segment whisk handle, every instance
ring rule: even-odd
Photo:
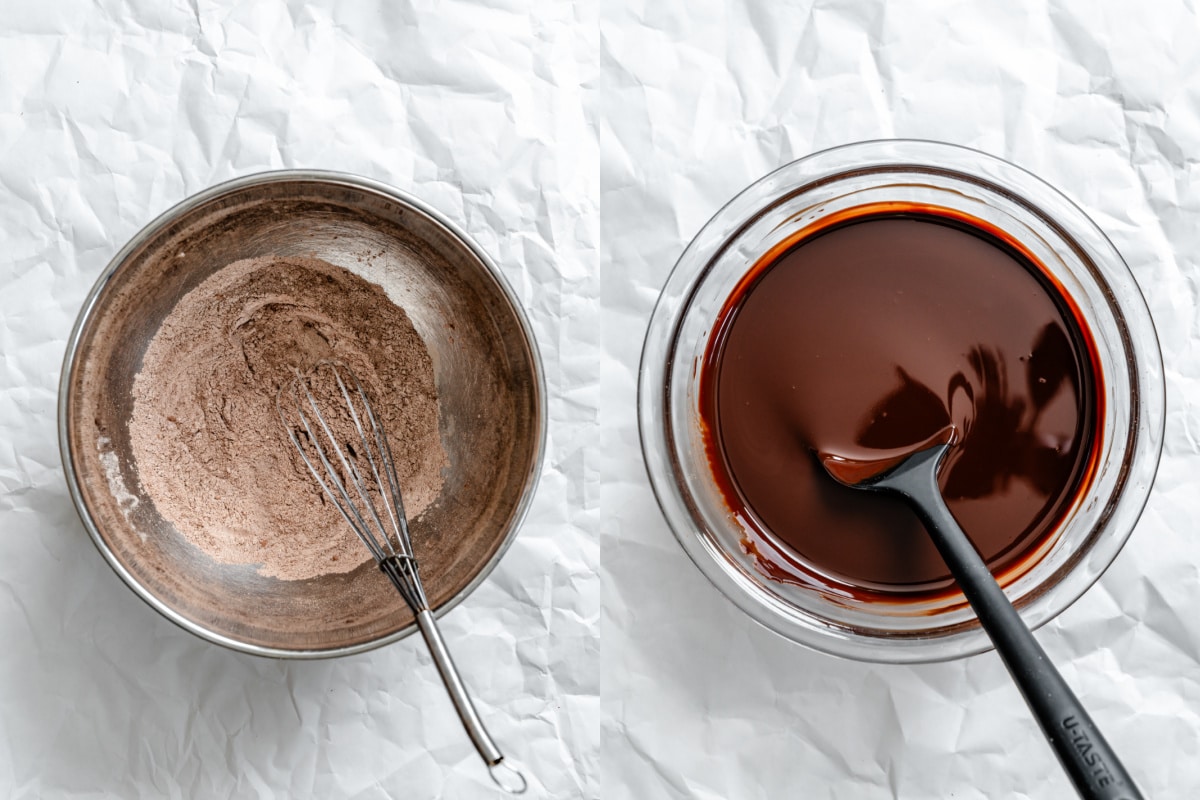
[[[513,794],[520,794],[526,790],[526,782],[521,773],[509,768],[503,778],[497,769],[505,758],[488,733],[472,702],[438,627],[433,613],[426,609],[416,613],[416,622],[428,646],[431,655],[464,728],[479,754],[492,772],[493,779],[500,787]]]
[[[489,735],[473,704],[437,625],[433,613],[427,609],[416,614],[416,622],[428,646],[430,653],[463,725],[468,735],[482,758],[489,766],[503,760],[503,755]]]

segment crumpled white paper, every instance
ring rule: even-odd
[[[320,662],[279,662],[233,653],[180,631],[136,598],[107,567],[86,536],[67,495],[57,450],[55,399],[64,343],[87,290],[121,245],[154,216],[192,193],[231,177],[271,168],[306,167],[351,171],[385,181],[418,195],[460,224],[501,264],[531,316],[549,383],[549,448],[535,504],[515,543],[490,579],[445,619],[442,628],[493,736],[531,777],[531,798],[598,797],[598,480],[584,450],[593,435],[598,405],[598,146],[581,101],[595,25],[581,10],[549,3],[534,11],[515,5],[257,2],[0,2],[0,643],[0,797],[492,798],[498,795],[457,720],[419,637],[356,657]]]
[[[1144,290],[1162,341],[1169,399],[1164,457],[1148,508],[1127,546],[1097,586],[1038,635],[1149,798],[1200,798],[1200,249],[1200,21],[1195,8],[1176,3],[727,2],[671,0],[608,8],[600,17],[603,81],[597,112],[601,146],[602,283],[604,340],[601,472],[603,602],[602,787],[605,800],[724,800],[929,798],[1066,798],[1074,793],[994,653],[941,665],[902,667],[860,664],[810,652],[758,627],[708,584],[679,548],[659,512],[640,462],[635,413],[636,371],[646,321],[668,272],[689,240],[721,206],[749,183],[794,158],[828,146],[881,137],[931,138],[972,146],[1013,161],[1048,180],[1080,204],[1113,239]]]
[[[1096,588],[1039,635],[1150,797],[1200,797],[1200,563],[1196,479],[1200,466],[1200,230],[1198,16],[1185,3],[1055,2],[662,2],[587,4],[316,2],[0,1],[0,796],[494,798],[417,640],[344,660],[290,664],[235,654],[193,638],[156,615],[118,581],[89,544],[66,494],[55,444],[54,403],[64,341],[88,287],[122,243],[154,215],[193,192],[234,175],[283,166],[347,169],[419,194],[463,226],[501,262],[534,321],[550,384],[550,450],[532,515],[494,576],[445,620],[446,633],[496,739],[537,778],[532,797],[739,800],[778,798],[1061,798],[1071,791],[994,655],[920,668],[864,665],[812,653],[759,629],[708,585],[675,544],[651,496],[637,445],[634,394],[642,331],[666,274],[690,237],[736,191],[782,163],[824,147],[876,136],[929,137],[977,147],[1034,170],[1079,202],[1119,246],[1145,291],[1163,343],[1169,401],[1165,455],[1151,503],[1129,544]]]

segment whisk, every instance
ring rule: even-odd
[[[415,615],[416,623],[429,648],[433,660],[470,740],[487,766],[494,782],[509,794],[524,794],[528,785],[523,773],[504,763],[504,756],[487,732],[469,696],[438,627],[424,591],[410,537],[400,489],[387,436],[358,377],[341,361],[325,360],[283,387],[276,399],[277,410],[293,445],[327,496],[361,540]],[[340,441],[329,423],[334,413],[343,413],[352,425],[346,441]],[[322,408],[313,389],[322,382],[343,405],[339,408]]]

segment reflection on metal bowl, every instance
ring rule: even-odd
[[[181,537],[142,490],[128,438],[132,383],[148,343],[178,300],[219,268],[241,259],[271,255],[309,255],[348,269],[384,287],[408,315],[432,355],[439,400],[439,425],[449,463],[440,497],[413,525],[412,535],[432,604],[438,614],[454,606],[489,574],[512,541],[531,500],[540,470],[545,434],[544,386],[536,343],[522,309],[495,264],[462,231],[420,201],[372,180],[335,173],[288,171],[248,176],[214,187],[179,204],[146,227],[115,257],[88,297],[68,344],[59,398],[60,445],[72,498],[97,547],[122,579],[153,607],[191,632],[238,650],[277,657],[323,657],[359,652],[400,638],[414,629],[412,615],[372,561],[349,573],[294,582],[260,576],[253,565],[218,564]]]

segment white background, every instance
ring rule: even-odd
[[[637,445],[634,393],[641,338],[659,288],[685,244],[726,199],[771,169],[820,148],[871,137],[929,137],[977,147],[1038,173],[1080,204],[1116,242],[1144,289],[1162,341],[1168,386],[1167,440],[1157,485],[1141,524],[1102,582],[1039,636],[1151,798],[1200,797],[1200,541],[1197,537],[1200,342],[1200,19],[1187,3],[762,2],[753,4],[658,0],[626,4],[406,2],[0,2],[0,796],[493,798],[418,641],[339,661],[289,664],[235,654],[192,638],[156,615],[121,584],[90,545],[66,494],[57,453],[54,408],[64,342],[84,296],[115,250],[153,216],[188,195],[225,178],[280,166],[344,169],[392,183],[439,207],[499,260],[531,314],[550,380],[550,448],[533,514],[495,575],[446,619],[446,633],[497,739],[538,777],[534,796],[550,798],[1061,798],[1071,791],[994,655],[921,668],[862,665],[812,653],[756,627],[713,589],[679,551],[651,496]]]
[[[635,414],[636,365],[646,321],[669,270],[691,237],[734,193],[779,165],[824,147],[878,137],[934,138],[976,147],[1031,169],[1081,204],[1124,254],[1146,294],[1161,336],[1167,375],[1168,409],[1164,459],[1148,509],[1126,548],[1096,588],[1038,635],[1150,798],[1200,798],[1200,406],[1200,307],[1200,26],[1193,3],[910,2],[722,3],[681,0],[610,9],[600,17],[604,91],[597,102],[601,149],[601,218],[604,360],[601,422],[610,443],[603,450],[602,784],[605,799],[692,798],[715,800],[906,798],[1067,798],[1073,792],[995,655],[923,667],[867,666],[809,652],[754,625],[710,585],[683,555],[657,509],[640,461]]]
[[[584,116],[581,85],[596,26],[567,5],[538,11],[432,3],[421,9],[387,0],[333,4],[56,2],[1,1],[0,6],[0,797],[490,798],[497,795],[458,722],[421,642],[414,638],[366,655],[326,662],[284,663],[228,652],[179,630],[142,603],[105,565],[78,522],[60,473],[54,403],[65,340],[87,290],[120,246],[154,215],[202,188],[237,175],[279,167],[317,167],[360,173],[409,190],[451,217],[501,263],[533,320],[549,382],[549,449],[535,505],[516,542],[491,579],[446,618],[443,630],[494,738],[535,777],[535,797],[595,797],[598,792],[598,485],[583,454],[596,419],[598,190],[597,145]]]

